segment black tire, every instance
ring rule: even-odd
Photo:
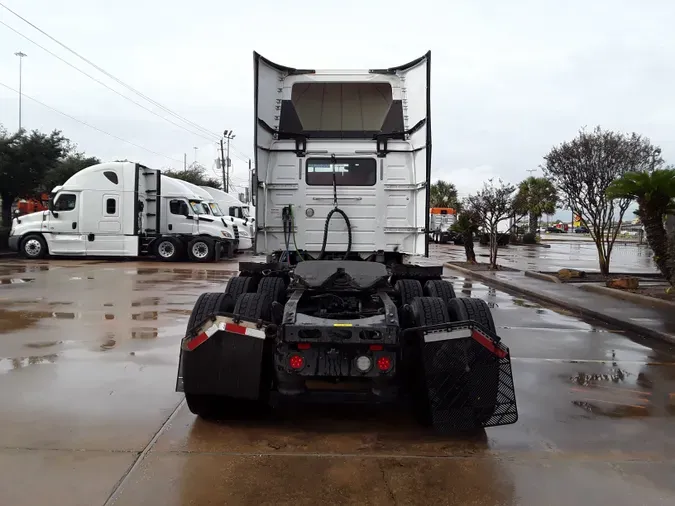
[[[154,246],[154,252],[156,257],[160,260],[170,262],[179,260],[183,254],[184,247],[181,241],[173,237],[168,237],[166,238],[162,238],[157,241]]]
[[[457,298],[453,286],[449,281],[443,280],[428,280],[424,286],[424,294],[429,297],[438,297],[444,300],[447,305],[451,299]]]
[[[188,406],[191,412],[196,415],[206,419],[218,418],[222,416],[226,413],[225,406],[225,397],[215,395],[193,394],[186,391],[185,395]],[[187,327],[188,332],[205,320],[207,316],[224,310],[224,306],[227,296],[223,293],[204,293],[199,296],[196,302],[189,319]]]
[[[412,407],[416,419],[424,425],[431,425],[431,413],[424,369],[423,356],[423,342],[419,341],[411,343],[406,343],[404,360],[402,365],[406,367],[406,374],[409,379],[412,392]],[[445,302],[441,298],[425,297],[416,297],[411,302],[411,312],[413,316],[414,325],[419,326],[440,324],[449,322],[450,320]]]
[[[257,288],[257,279],[252,277],[244,276],[235,276],[230,278],[225,289],[225,293],[228,297],[228,311],[232,311],[237,300],[241,294],[255,292]]]
[[[240,295],[236,302],[233,313],[243,318],[249,318],[247,319],[270,321],[271,319],[271,302],[272,302],[266,294],[254,293],[246,293],[241,295]]]
[[[215,243],[210,237],[197,237],[189,241],[187,251],[189,259],[194,262],[207,262],[212,261],[215,255]]]
[[[476,298],[458,298],[448,302],[448,307],[450,314],[453,318],[453,321],[471,320],[475,321],[492,332],[496,334],[496,327],[489,307],[484,300]]]
[[[259,283],[257,289],[257,294],[266,295],[269,300],[269,303],[276,302],[282,303],[285,302],[286,296],[286,286],[284,280],[278,277],[265,277]]]
[[[466,390],[468,399],[467,403],[471,406],[473,419],[478,424],[484,424],[492,415],[498,398],[499,376],[499,359],[491,355],[478,343],[469,340],[469,346],[466,351],[466,356],[472,360],[476,356],[480,357],[479,365],[473,367],[473,374],[469,374]],[[450,301],[448,308],[451,318],[455,321],[473,320],[496,335],[496,327],[489,307],[484,300],[475,298],[458,298]],[[459,365],[457,367],[467,367],[467,364]]]
[[[423,291],[421,283],[417,280],[411,279],[402,279],[397,281],[394,286],[395,290],[400,294],[400,302],[401,306],[412,303],[413,299],[423,296]]]
[[[48,247],[46,241],[41,235],[36,234],[32,234],[25,237],[21,242],[20,252],[23,257],[29,259],[40,259],[45,257],[48,253]]]

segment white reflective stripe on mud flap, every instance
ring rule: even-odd
[[[453,331],[432,331],[424,334],[424,342],[434,342],[471,337],[472,333],[471,329],[465,328],[467,329],[460,329]]]

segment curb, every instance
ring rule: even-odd
[[[530,277],[541,280],[549,282],[561,284],[561,281],[557,277],[550,275],[534,271],[524,271],[524,275]]]
[[[643,295],[610,288],[603,286],[591,284],[582,284],[578,287],[584,290],[597,293],[632,302],[648,306],[656,306],[665,308],[675,310],[675,302],[665,300],[646,296]]]
[[[536,300],[572,311],[586,317],[601,321],[619,329],[628,330],[642,336],[653,338],[671,344],[675,344],[675,335],[644,327],[640,325],[613,317],[584,307],[573,304],[521,287],[516,284],[505,282],[480,272],[471,271],[467,269],[453,265],[449,263],[444,263],[444,266],[450,269],[455,270],[469,276],[479,279],[497,287],[510,291],[520,293]]]

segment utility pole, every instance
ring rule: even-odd
[[[232,130],[225,130],[223,135],[227,142],[227,156],[225,160],[226,179],[225,180],[225,192],[228,193],[229,191],[229,169],[231,165],[230,154],[230,140],[236,137]]]
[[[222,174],[224,191],[227,192],[227,185],[226,168],[226,164],[224,154],[224,144],[222,138],[220,141],[220,157]]]
[[[249,183],[249,187],[247,204],[250,204],[252,201],[252,193],[254,190],[253,186],[252,169],[252,162],[250,158],[248,161]]]
[[[197,160],[197,153],[198,147],[194,146],[196,147],[193,147],[194,151],[194,161],[196,164]]]
[[[538,170],[536,169],[526,169],[526,171],[530,173],[530,177],[534,177],[531,175]]]
[[[188,154],[184,153],[184,170],[187,170],[187,155]]]
[[[14,54],[19,57],[20,62],[19,69],[19,117],[18,121],[19,127],[20,132],[22,128],[22,62],[23,58],[27,56],[24,52],[19,51]]]

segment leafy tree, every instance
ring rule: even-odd
[[[544,174],[550,178],[564,196],[565,202],[574,213],[582,217],[582,224],[588,228],[597,248],[601,274],[608,275],[612,250],[626,212],[632,200],[630,197],[608,197],[607,190],[611,183],[628,172],[646,172],[660,168],[663,164],[660,148],[653,146],[649,140],[635,133],[626,134],[605,130],[597,127],[591,132],[581,130],[576,138],[553,148],[545,157]]]
[[[447,208],[456,208],[458,205],[458,195],[457,190],[454,184],[446,181],[439,180],[431,185],[430,194],[430,207]]]
[[[205,186],[222,189],[222,182],[217,179],[211,178],[206,174],[206,168],[203,166],[195,162],[193,163],[185,169],[179,170],[164,170],[163,174],[169,177],[186,181],[199,186]]]
[[[529,231],[536,234],[538,221],[545,214],[554,214],[558,200],[557,192],[551,181],[545,178],[530,177],[520,183],[518,188],[518,192],[514,199],[514,210],[516,214],[523,215],[529,215]]]
[[[483,189],[467,198],[467,203],[472,212],[476,215],[478,224],[483,227],[489,236],[490,250],[490,269],[497,269],[498,237],[498,226],[500,222],[510,217],[513,211],[513,204],[514,198],[512,194],[515,190],[514,185],[506,184],[500,179],[499,184],[495,184],[491,178],[488,183],[484,183]]]
[[[16,197],[33,196],[39,188],[45,174],[56,167],[69,148],[69,142],[56,130],[49,134],[44,134],[37,131],[27,132],[23,130],[9,136],[3,128],[0,132],[0,198],[2,198],[2,220],[6,227],[11,224],[11,207]]]
[[[647,241],[654,254],[654,259],[660,271],[671,284],[675,287],[675,237],[669,237],[665,225],[665,216],[675,212],[675,169],[657,169],[650,173],[642,172],[628,172],[610,185],[607,191],[608,199],[621,199],[626,198],[637,201],[639,206],[637,213],[644,227]]]
[[[72,176],[84,168],[101,163],[101,160],[95,157],[88,157],[79,152],[69,154],[45,174],[40,185],[40,190],[48,194],[56,186],[61,185]]]
[[[476,263],[476,258],[474,248],[474,235],[479,231],[479,217],[469,208],[464,204],[460,206],[456,221],[451,228],[452,230],[461,234],[465,250],[465,254],[467,262],[472,263]]]

